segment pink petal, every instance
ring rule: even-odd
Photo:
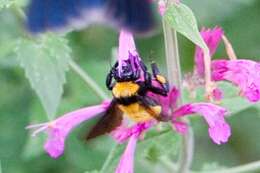
[[[183,135],[187,133],[188,127],[187,123],[179,121],[173,120],[173,126],[177,132]]]
[[[107,101],[100,105],[94,106],[93,106],[81,109],[68,113],[49,123],[47,133],[48,133],[48,137],[44,147],[45,150],[51,157],[56,158],[63,154],[65,142],[67,136],[71,131],[71,130],[77,126],[81,123],[96,116],[97,115],[105,111],[108,107],[110,101]]]
[[[223,99],[223,94],[222,90],[218,89],[220,88],[215,88],[212,93],[213,97],[213,98],[215,101],[219,101]]]
[[[225,114],[227,113],[226,109],[223,108],[219,106],[209,103],[194,103],[192,104],[188,104],[184,105],[174,112],[173,119],[173,123],[174,125],[176,119],[179,117],[185,116],[189,114],[197,113],[202,115],[208,124],[209,128],[209,135],[214,142],[218,144],[224,143],[227,142],[231,134],[231,130],[229,125],[226,122],[224,118]]]
[[[130,55],[134,56],[134,57],[138,56],[138,54],[136,50],[133,34],[125,30],[121,30],[120,32],[119,41],[118,60],[119,66],[120,71],[121,71],[123,64],[124,66],[124,61],[128,60]]]
[[[140,123],[136,124],[131,127],[127,127],[124,125],[122,125],[115,129],[111,134],[112,137],[119,143],[123,143],[128,140],[131,136],[136,135],[138,136],[153,126],[155,123],[154,121],[150,121],[148,122]]]
[[[166,11],[166,4],[164,0],[159,0],[158,5],[158,11],[161,16],[163,16]]]
[[[177,105],[177,101],[179,97],[180,94],[177,88],[175,87],[173,87],[165,98],[165,96],[163,96],[150,92],[149,91],[147,95],[154,100],[160,105],[162,106],[162,114],[164,115],[168,115],[170,110],[170,108],[175,109],[176,109]],[[159,82],[153,81],[153,85],[159,87],[157,86],[161,86],[157,83]]]
[[[230,126],[226,123],[217,123],[215,126],[211,127],[210,127],[208,131],[211,138],[215,143],[220,145],[222,143],[226,143],[231,135],[231,131]]]
[[[122,156],[121,157],[120,161],[116,170],[115,173],[134,173],[134,157],[136,145],[138,140],[138,136],[134,135],[132,136],[131,136],[127,146]]]
[[[201,35],[204,40],[206,43],[210,51],[210,55],[212,56],[215,52],[220,42],[224,32],[223,32],[222,28],[218,27],[216,27],[212,29],[207,29],[203,28],[201,31]],[[202,77],[204,76],[204,70],[205,72],[204,65],[204,56],[203,51],[200,47],[196,46],[195,55],[194,60],[195,58],[196,70],[198,75]]]
[[[216,60],[212,62],[212,77],[214,81],[226,80],[231,82],[239,87],[241,91],[241,94],[245,96],[248,100],[252,102],[256,102],[260,100],[260,63],[249,60],[245,60],[241,59],[239,60]]]

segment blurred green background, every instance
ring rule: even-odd
[[[14,52],[14,43],[23,33],[23,26],[14,9],[3,8],[0,12],[0,160],[3,173],[81,173],[92,170],[100,169],[109,151],[114,144],[108,137],[101,138],[93,143],[85,144],[79,139],[79,135],[84,127],[75,129],[67,140],[65,154],[60,158],[56,160],[49,158],[42,150],[43,134],[33,139],[25,128],[30,122],[40,122],[47,121],[47,116],[38,98],[32,89],[21,68]],[[203,167],[228,167],[246,163],[260,159],[260,111],[254,107],[242,111],[231,117],[228,120],[232,126],[232,137],[227,144],[219,146],[212,143],[207,134],[207,127],[201,119],[194,119],[192,123],[195,133],[195,153],[193,165],[194,170],[199,170]],[[260,0],[183,0],[194,12],[200,26],[213,27],[217,25],[223,27],[227,36],[231,40],[238,57],[259,60],[260,52]],[[104,81],[107,73],[110,68],[112,48],[117,47],[117,32],[108,28],[94,26],[81,31],[69,33],[66,37],[73,51],[72,56],[79,65],[95,79],[105,91]],[[73,71],[67,71],[67,82],[64,87],[64,94],[57,115],[85,106],[100,103],[99,99]],[[136,39],[137,46],[142,57],[147,61],[150,51],[154,52],[155,61],[159,63],[165,74],[163,38],[162,31],[159,25],[157,32],[152,37]],[[181,62],[183,73],[193,70],[193,63],[194,45],[183,37],[179,35]],[[136,173],[149,172],[145,164],[138,161]],[[226,57],[222,44],[215,57]]]

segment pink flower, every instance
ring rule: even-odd
[[[120,161],[116,170],[116,173],[133,173],[134,171],[134,155],[137,142],[140,136],[147,130],[152,127],[155,123],[154,121],[150,121],[148,122],[140,123],[136,124],[129,128],[123,126],[123,125],[112,132],[112,137],[117,141],[120,143],[122,143],[129,139],[128,145],[127,146],[122,156],[121,157]]]
[[[218,89],[220,88],[215,88],[212,93],[212,95],[215,101],[221,101],[222,100],[224,96],[222,95],[224,95],[222,91],[223,90]]]
[[[157,123],[154,121],[147,121],[149,122],[139,123],[138,123],[134,125],[131,127],[125,127],[127,126],[123,124],[114,130],[111,134],[114,139],[119,143],[123,143],[128,140],[131,136],[138,134],[138,135],[141,134],[150,128]]]
[[[189,114],[192,114],[197,113],[202,115],[208,124],[209,128],[208,133],[209,131],[209,135],[213,141],[217,144],[219,144],[227,142],[231,134],[231,130],[229,125],[226,122],[224,118],[225,114],[227,113],[226,109],[223,108],[219,106],[209,103],[191,103],[193,104],[188,104],[184,105],[179,108],[174,112],[172,121],[177,130],[181,129],[180,133],[183,133],[186,128],[184,123],[176,121],[177,118],[185,116]]]
[[[122,156],[121,157],[120,161],[117,168],[116,169],[115,173],[134,173],[134,157],[136,146],[138,139],[138,135],[132,135],[129,140],[128,144]]]
[[[223,28],[218,27],[214,27],[216,28],[210,29],[202,28],[201,32],[200,32],[202,37],[207,45],[210,51],[210,56],[214,55],[215,52],[219,44],[224,33],[222,29]],[[205,68],[204,65],[204,55],[203,51],[200,47],[196,46],[195,55],[194,60],[195,58],[196,70],[197,74],[201,77],[205,76],[204,75]]]
[[[175,109],[177,106],[177,101],[179,97],[180,94],[176,87],[173,87],[165,98],[165,96],[158,95],[151,92],[148,92],[148,94],[146,94],[162,106],[162,115],[165,116],[169,115],[171,113],[170,111],[171,109]],[[160,85],[155,81],[153,81],[153,85],[158,86]]]
[[[134,67],[135,67],[134,63],[136,63],[136,61],[140,59],[137,51],[135,45],[133,34],[130,32],[125,30],[121,30],[120,32],[119,41],[118,59],[119,70],[121,73],[122,69],[122,67],[126,64],[123,62],[130,60],[133,68]],[[132,69],[135,70],[137,69]]]
[[[254,102],[260,101],[260,64],[251,60],[245,60],[241,59],[239,60],[216,60],[212,62],[212,77],[214,81],[226,80],[231,82],[239,87],[241,91],[241,94],[246,97],[249,101]]]
[[[161,16],[163,16],[166,11],[166,2],[163,0],[159,0],[158,5],[158,11]]]
[[[51,157],[56,158],[63,154],[65,146],[65,141],[68,134],[77,126],[81,123],[90,119],[105,111],[110,103],[110,101],[104,101],[102,104],[94,106],[83,108],[66,114],[50,122],[44,123],[42,124],[30,125],[26,128],[29,129],[36,128],[36,129],[32,135],[32,136],[36,136],[38,133],[43,131],[47,132],[48,136],[47,140],[45,143],[44,148],[45,150]]]

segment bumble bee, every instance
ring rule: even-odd
[[[152,72],[152,76],[147,70],[147,68],[141,60],[139,60],[139,66],[135,63],[130,62],[130,60],[127,60],[120,73],[118,66],[118,62],[113,66],[111,70],[107,76],[106,85],[108,89],[112,91],[113,99],[108,110],[104,115],[92,129],[87,136],[87,140],[94,138],[105,133],[110,132],[120,125],[123,119],[123,115],[136,122],[143,122],[148,121],[154,119],[160,121],[166,121],[161,114],[162,108],[156,101],[151,98],[147,96],[147,92],[151,92],[163,96],[167,96],[169,90],[169,86],[166,78],[161,75],[157,66],[155,63],[151,63]],[[152,80],[156,81],[161,85],[158,87],[153,85]]]

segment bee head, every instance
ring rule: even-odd
[[[134,81],[135,81],[140,78],[140,70],[132,67],[132,64],[126,61],[126,63],[122,66],[120,72],[119,69],[116,69],[116,71],[114,75],[114,77],[117,82]]]

